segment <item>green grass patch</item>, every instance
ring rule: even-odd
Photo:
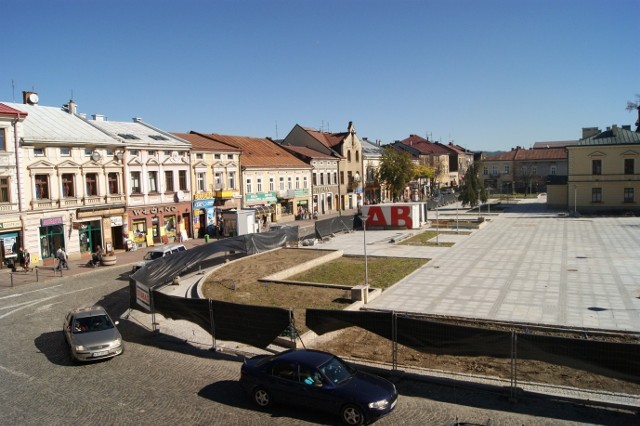
[[[427,246],[450,247],[455,244],[452,242],[439,242],[439,244],[434,241],[430,241],[440,234],[444,234],[444,232],[439,232],[435,231],[428,230],[421,233],[417,234],[412,237],[402,241],[398,244],[406,245],[419,246]]]
[[[365,257],[348,257],[340,258],[313,268],[303,273],[287,278],[289,280],[355,286],[364,284],[365,272]],[[367,263],[369,286],[377,288],[386,289],[428,262],[428,259],[368,257]]]

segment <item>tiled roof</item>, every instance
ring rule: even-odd
[[[416,150],[422,155],[449,155],[450,151],[443,147],[429,141],[417,135],[410,135],[409,137],[399,142],[405,145],[409,146]]]
[[[530,161],[559,160],[568,159],[568,154],[564,148],[550,148],[546,149],[516,149],[491,157],[485,159],[485,161]]]
[[[372,142],[366,139],[362,139],[361,142],[362,147],[363,155],[369,155],[371,156],[382,155],[383,150],[384,146]]]
[[[159,149],[164,147],[169,148],[180,148],[189,149],[191,144],[168,133],[155,128],[141,121],[123,122],[92,120],[88,120],[87,122],[107,133],[131,146],[136,146],[155,147]]]
[[[283,146],[286,150],[294,152],[311,159],[328,159],[337,161],[341,158],[334,156],[319,152],[308,147],[292,146]]]
[[[579,141],[579,145],[598,145],[621,144],[633,144],[640,143],[640,133],[619,127],[613,125],[613,127],[588,138],[582,139]]]
[[[568,140],[564,141],[555,141],[539,142],[535,142],[532,149],[556,148],[559,148],[567,146],[575,145],[579,144],[577,140]]]
[[[306,132],[317,140],[325,146],[329,148],[333,148],[343,142],[344,140],[349,134],[348,132],[338,133],[331,133],[318,131],[314,129],[308,128],[303,128]]]
[[[0,103],[0,116],[6,116],[15,117],[19,116],[24,117],[28,115],[28,113],[21,110],[15,109],[6,105],[2,103]]]
[[[13,109],[25,111],[28,115],[23,124],[24,132],[24,140],[29,143],[49,143],[53,142],[66,143],[109,144],[113,145],[118,142],[106,134],[90,125],[84,120],[58,107],[50,107],[37,105],[6,103],[4,104]]]
[[[242,150],[241,165],[249,167],[285,167],[310,169],[309,165],[295,156],[273,141],[265,138],[258,138],[239,136],[234,136],[215,134],[202,134],[213,139],[228,145],[237,147]]]
[[[172,132],[172,135],[184,140],[190,142],[193,150],[213,151],[230,152],[239,152],[239,149],[212,139],[200,134],[196,132],[186,133],[178,133]]]

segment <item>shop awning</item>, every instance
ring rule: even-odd
[[[275,209],[271,206],[252,206],[249,208],[256,210],[256,214],[260,215],[264,215],[271,214],[275,213]]]

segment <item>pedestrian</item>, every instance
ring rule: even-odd
[[[57,269],[61,271],[63,267],[68,270],[70,269],[68,262],[68,256],[66,252],[62,246],[60,246],[56,253],[56,257],[58,260],[58,265]]]
[[[29,251],[25,248],[23,251],[23,260],[22,264],[24,272],[28,272],[32,269],[30,267],[31,261],[31,257]]]

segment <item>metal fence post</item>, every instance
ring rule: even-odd
[[[397,313],[392,311],[392,325],[391,323],[392,329],[392,367],[393,371],[397,371],[398,361],[398,349],[397,326]]]
[[[517,402],[517,335],[515,331],[511,331],[511,372],[510,395],[510,402]]]
[[[210,323],[210,333],[211,331],[213,349],[216,350],[216,346],[215,327],[214,319],[213,306],[212,299],[208,299],[209,303]]]

